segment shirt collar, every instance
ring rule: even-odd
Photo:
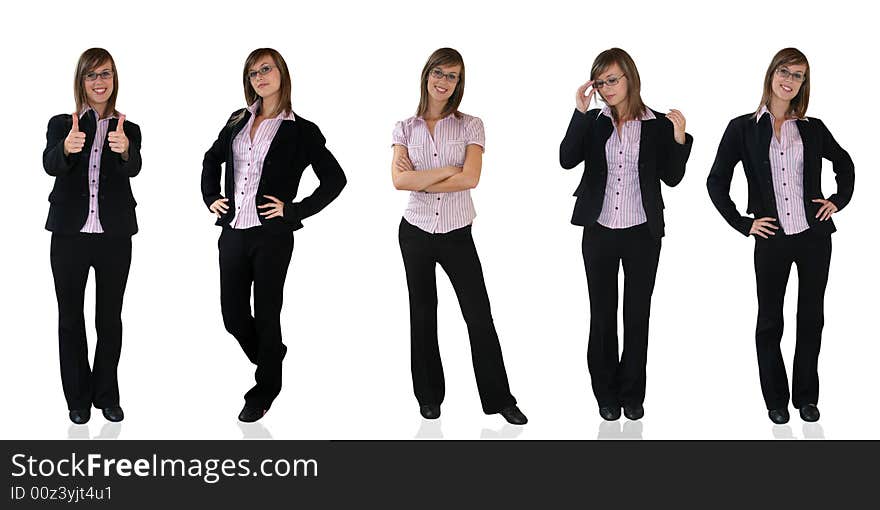
[[[88,112],[90,111],[95,113],[94,114],[96,121],[107,120],[117,118],[115,112],[110,115],[104,119],[99,119],[96,111],[87,103],[82,108],[79,113],[80,118]]]
[[[291,111],[282,111],[273,119],[284,120],[288,120],[295,121],[295,114]],[[261,106],[261,99],[257,99],[257,100],[247,107],[247,110],[252,114],[250,115],[255,116],[259,110]]]
[[[775,118],[766,105],[762,105],[761,109],[758,112],[755,117],[757,124],[760,120],[764,114],[770,115],[771,121],[776,119]],[[794,118],[786,119],[786,122],[791,121],[799,120],[808,121],[808,118],[805,117],[801,119]]]
[[[639,121],[652,120],[656,119],[655,115],[653,114],[652,110],[646,107],[641,116],[637,119],[633,119]],[[613,121],[613,117],[611,109],[608,105],[605,105],[599,112],[597,115],[597,120],[599,116],[604,115],[612,119]]]

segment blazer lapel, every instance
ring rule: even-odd
[[[596,121],[595,131],[596,129],[596,136],[594,136],[595,144],[596,144],[593,148],[596,152],[596,157],[601,166],[596,170],[603,173],[607,172],[607,161],[605,149],[606,144],[610,136],[612,136],[614,128],[610,118],[602,114],[601,113]]]

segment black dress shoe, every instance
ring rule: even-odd
[[[439,405],[421,405],[420,408],[420,412],[423,418],[428,419],[435,419],[439,418],[441,413]]]
[[[800,416],[803,421],[808,422],[815,422],[819,420],[820,416],[820,412],[815,404],[808,404],[799,408]]]
[[[635,421],[641,419],[644,415],[644,407],[640,404],[635,405],[626,405],[623,410],[624,414],[627,419]]]
[[[776,424],[780,425],[784,424],[788,422],[790,418],[787,408],[782,408],[780,409],[773,409],[768,411],[768,415],[771,421]]]
[[[503,409],[500,413],[505,419],[509,423],[515,425],[525,425],[528,421],[527,417],[524,415],[518,407],[514,405]]]
[[[124,414],[122,408],[119,406],[113,406],[111,407],[103,408],[102,413],[105,418],[106,419],[111,422],[121,422],[124,418]]]
[[[250,423],[255,422],[262,418],[267,411],[260,408],[253,407],[245,405],[240,413],[238,417],[239,420],[246,423]]]
[[[621,414],[620,407],[616,406],[613,407],[607,406],[605,407],[600,407],[599,413],[602,418],[607,421],[614,421],[619,419]]]
[[[84,409],[75,409],[69,411],[69,419],[75,424],[81,425],[85,424],[89,421],[90,417],[90,411],[89,407]]]

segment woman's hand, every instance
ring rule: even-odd
[[[593,79],[585,83],[577,89],[576,96],[576,107],[579,112],[584,113],[588,110],[596,90],[593,87],[587,95],[586,91],[593,83]]]
[[[815,199],[811,202],[824,204],[822,206],[816,214],[815,218],[819,218],[820,221],[824,221],[830,218],[832,214],[836,213],[838,211],[838,207],[832,202],[828,200],[822,199]]]
[[[272,196],[266,195],[262,196],[272,201],[272,203],[265,204],[258,206],[258,209],[266,209],[268,210],[258,213],[266,219],[269,219],[277,217],[283,217],[284,213],[284,202]]]
[[[759,236],[767,240],[769,236],[773,236],[778,228],[779,227],[772,223],[776,221],[776,218],[766,217],[754,219],[751,229],[750,228],[749,234]]]
[[[79,131],[78,122],[78,114],[73,112],[72,119],[72,127],[64,142],[64,154],[67,156],[72,153],[78,153],[82,151],[85,141],[86,136],[85,133]]]
[[[415,171],[414,166],[410,160],[407,155],[403,154],[400,157],[396,158],[394,162],[396,170],[401,172],[408,171]]]
[[[124,159],[127,159],[127,154],[129,146],[129,141],[124,132],[123,127],[125,120],[125,116],[121,115],[119,118],[116,130],[108,133],[108,137],[110,149],[115,153],[122,154]]]
[[[677,143],[682,144],[686,143],[686,133],[685,135],[686,120],[682,113],[679,110],[673,109],[665,116],[673,123],[674,129],[674,138]]]
[[[227,205],[228,199],[226,198],[222,198],[213,202],[209,208],[219,218],[228,211],[229,206]]]

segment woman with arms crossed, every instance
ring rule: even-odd
[[[219,255],[222,316],[227,331],[234,336],[250,361],[256,365],[256,385],[247,392],[239,421],[256,422],[266,413],[281,390],[282,360],[288,349],[282,342],[280,320],[284,284],[293,249],[293,231],[302,227],[302,220],[319,212],[338,196],[347,182],[341,167],[325,146],[325,140],[317,126],[292,112],[290,75],[283,57],[274,49],[262,48],[253,51],[246,60],[243,71],[243,85],[247,108],[235,111],[204,158],[201,182],[203,201],[217,217],[216,225],[223,226],[219,241]],[[293,203],[304,169],[311,165],[320,182],[312,195]],[[220,193],[221,166],[225,162],[224,196]],[[252,285],[254,306],[253,315],[250,306]]]
[[[119,395],[117,369],[120,357],[122,332],[121,311],[131,260],[131,236],[137,232],[134,200],[129,182],[141,169],[141,137],[139,128],[116,110],[119,82],[114,60],[105,49],[93,48],[85,51],[79,58],[74,79],[75,113],[54,116],[49,120],[43,163],[46,172],[55,177],[46,229],[52,232],[50,257],[59,311],[59,344],[62,382],[71,422],[78,424],[89,422],[91,405],[101,409],[106,420],[119,423],[124,417]],[[97,343],[93,366],[90,370],[83,309],[89,268],[95,270]]]
[[[437,293],[435,268],[438,262],[448,275],[457,295],[468,329],[475,372],[483,410],[487,414],[500,413],[510,423],[520,425],[528,422],[510,392],[498,337],[494,325],[481,267],[471,233],[471,223],[476,216],[469,190],[477,186],[481,171],[484,136],[482,120],[457,111],[464,93],[465,71],[462,56],[452,48],[440,48],[430,56],[421,73],[421,96],[416,115],[396,124],[393,133],[392,180],[397,189],[411,191],[408,205],[399,227],[399,239],[409,291],[411,334],[411,367],[414,390],[423,418],[438,419],[445,392],[445,382],[439,351],[437,333]]]
[[[713,203],[727,222],[744,236],[755,235],[754,261],[758,299],[756,342],[761,386],[769,418],[778,425],[789,421],[788,404],[790,398],[805,422],[816,422],[820,414],[817,406],[819,387],[817,367],[823,323],[824,296],[831,257],[831,233],[836,230],[830,216],[849,204],[854,188],[854,165],[848,153],[840,147],[821,120],[805,117],[810,95],[810,70],[805,54],[794,48],[785,48],[775,55],[766,71],[762,99],[757,111],[731,120],[723,136],[707,182],[708,191]],[[780,347],[783,330],[783,301],[792,263],[799,269],[796,346],[791,395]],[[734,168],[740,161],[743,166],[748,184],[748,204],[746,212],[754,217],[740,215],[730,196],[730,186]],[[822,158],[832,161],[838,187],[837,192],[826,199],[821,189]]]
[[[685,132],[685,117],[676,109],[665,115],[646,107],[641,99],[639,73],[630,55],[617,47],[599,53],[591,67],[591,78],[576,91],[576,108],[560,148],[560,164],[566,170],[585,162],[584,173],[577,189],[572,224],[583,226],[582,250],[587,277],[590,303],[590,328],[588,346],[588,366],[601,417],[606,420],[618,420],[622,406],[625,416],[632,420],[640,419],[644,413],[649,315],[664,228],[661,182],[673,187],[682,180],[692,144],[692,137]],[[618,268],[622,264],[624,273],[624,344],[622,356],[618,357],[617,318],[618,288]],[[604,108],[587,111],[596,90],[605,104]]]

